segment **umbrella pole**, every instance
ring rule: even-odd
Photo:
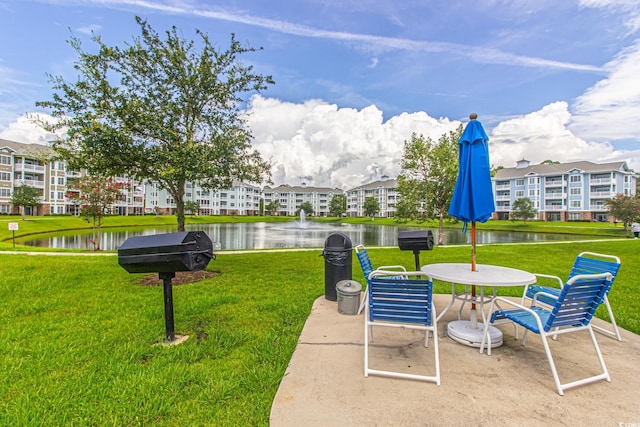
[[[471,271],[477,271],[476,268],[476,223],[472,221],[471,240],[472,251],[471,256]],[[477,329],[477,314],[475,301],[476,293],[476,289],[475,285],[472,285],[472,302],[470,315],[471,325],[471,329]]]

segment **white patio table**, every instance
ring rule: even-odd
[[[476,264],[476,271],[472,271],[470,263],[437,263],[423,266],[421,270],[433,279],[450,282],[452,286],[452,300],[438,316],[437,321],[455,304],[456,300],[462,301],[458,314],[458,321],[450,322],[447,327],[449,337],[460,343],[470,346],[479,348],[484,330],[484,323],[478,323],[476,310],[471,311],[470,320],[461,320],[461,312],[466,302],[474,303],[480,306],[483,322],[488,321],[484,311],[484,305],[490,303],[496,295],[496,287],[524,286],[536,282],[536,277],[531,273],[514,268],[483,264]],[[492,347],[502,345],[502,334],[500,330],[494,327],[489,327],[489,334]],[[468,288],[470,284],[480,287],[480,294],[473,297]],[[485,296],[484,287],[492,287],[492,292],[490,296]],[[456,285],[464,285],[464,292],[456,293]]]

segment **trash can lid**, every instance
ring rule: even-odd
[[[336,283],[336,289],[343,294],[347,295],[352,294],[354,295],[359,293],[363,290],[361,284],[356,281],[350,280],[343,280]]]

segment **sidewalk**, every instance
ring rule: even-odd
[[[272,427],[304,426],[424,426],[428,425],[465,426],[510,426],[514,425],[539,426],[599,426],[640,425],[640,405],[637,400],[640,387],[640,337],[622,330],[622,343],[596,333],[612,381],[594,383],[565,391],[565,396],[558,395],[539,336],[530,333],[525,347],[513,338],[513,326],[500,325],[504,335],[504,346],[493,349],[492,356],[479,353],[478,349],[458,344],[445,335],[447,322],[457,318],[458,305],[454,306],[438,324],[440,352],[441,385],[415,381],[363,375],[363,315],[352,316],[338,314],[337,303],[320,296],[315,302],[273,403],[269,423]],[[390,328],[374,328],[375,340],[370,348],[370,367],[389,367],[398,362],[405,371],[433,373],[433,348],[422,348],[423,332]],[[575,375],[598,373],[599,367],[588,332],[559,336],[562,342],[552,343],[551,347],[562,382],[576,379]],[[434,295],[436,310],[442,310],[450,300],[450,295]],[[596,318],[595,324],[605,324]],[[469,314],[465,308],[463,318]]]

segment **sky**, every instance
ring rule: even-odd
[[[85,49],[95,47],[90,35],[99,35],[107,45],[122,46],[140,34],[134,16],[143,17],[160,35],[175,26],[186,39],[197,40],[196,29],[203,31],[221,50],[228,48],[232,32],[241,43],[263,49],[239,58],[276,82],[264,92],[247,94],[245,106],[255,148],[273,164],[273,184],[306,185],[347,189],[399,174],[403,145],[413,133],[434,139],[468,121],[469,113],[476,112],[490,139],[490,159],[493,166],[513,167],[523,158],[534,164],[547,160],[608,162],[626,161],[630,168],[640,172],[640,3],[636,0],[400,0],[226,0],[0,0],[0,138],[25,143],[45,143],[53,138],[28,120],[31,114],[48,114],[34,105],[53,96],[48,74],[74,82],[77,54],[66,41],[73,35],[81,39]]]

